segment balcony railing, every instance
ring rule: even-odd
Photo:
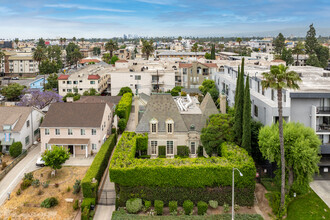
[[[319,132],[330,132],[330,125],[328,124],[324,124],[320,125],[317,125],[316,127],[316,131]]]
[[[317,107],[317,114],[330,114],[330,107]]]

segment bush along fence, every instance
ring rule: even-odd
[[[94,158],[93,162],[87,171],[81,183],[82,187],[83,196],[84,198],[81,206],[82,214],[82,219],[86,217],[88,219],[90,207],[91,205],[95,205],[97,198],[98,187],[105,170],[106,170],[110,156],[116,144],[117,137],[116,133],[110,136],[104,143]]]
[[[120,132],[123,132],[125,129],[130,115],[132,103],[132,94],[130,93],[125,93],[121,99],[116,107],[115,114],[120,118],[118,122],[118,127]]]
[[[199,158],[178,158],[170,159],[161,158],[146,160],[135,158],[136,144],[136,139],[137,135],[133,132],[124,132],[118,143],[110,164],[110,180],[116,184],[117,201],[117,206],[123,206],[128,198],[139,198],[153,201],[156,200],[161,200],[166,203],[172,200],[176,200],[181,205],[184,200],[188,199],[192,200],[196,205],[198,201],[203,201],[216,200],[220,204],[227,203],[231,203],[232,167],[240,169],[244,176],[235,178],[235,190],[240,193],[235,194],[237,204],[243,206],[252,206],[254,201],[255,177],[256,169],[253,160],[245,150],[233,144],[224,143],[222,146],[222,157]]]

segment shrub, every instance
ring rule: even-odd
[[[81,182],[81,187],[83,192],[83,196],[86,198],[96,198],[98,187],[98,183],[100,182],[105,170],[106,170],[111,153],[113,149],[116,144],[116,139],[117,135],[116,134],[112,134],[104,143],[96,155],[93,161],[93,162],[86,173],[85,176]],[[93,178],[95,178],[96,182],[97,183],[92,183]]]
[[[44,182],[42,184],[43,188],[48,188],[49,186],[49,181]]]
[[[154,203],[155,211],[157,215],[162,215],[163,213],[163,207],[164,205],[163,201],[159,200],[155,200]]]
[[[276,218],[282,219],[282,217],[286,215],[288,203],[290,202],[290,198],[286,194],[285,199],[284,209],[281,209],[281,196],[280,192],[272,192],[270,193],[266,193],[266,195],[265,195],[269,202],[270,207],[272,208],[272,212],[278,217]]]
[[[41,203],[41,207],[48,208],[54,207],[54,206],[58,205],[58,201],[55,197],[51,197],[46,199]]]
[[[166,156],[166,146],[158,146],[158,155],[161,156]]]
[[[21,189],[19,188],[16,192],[17,197],[18,196],[21,195]]]
[[[151,201],[146,200],[144,203],[145,203],[145,209],[148,210],[150,209],[151,205]]]
[[[238,204],[235,204],[234,206],[234,210],[235,212],[239,211],[240,207]]]
[[[39,179],[35,179],[33,180],[31,185],[35,188],[39,187],[40,186],[40,182]]]
[[[79,208],[79,202],[80,201],[76,200],[75,201],[73,204],[73,209],[76,210]]]
[[[25,179],[24,179],[20,186],[20,189],[23,190],[27,189],[30,185],[31,187],[32,181],[33,180]]]
[[[24,176],[23,180],[33,180],[34,179],[33,174],[32,172],[28,173],[25,173]]]
[[[69,185],[67,188],[67,192],[70,192],[71,191],[71,187]]]
[[[208,208],[208,204],[207,203],[203,201],[199,201],[197,204],[198,211],[198,215],[202,215],[206,214]]]
[[[111,130],[111,134],[115,134],[117,132],[115,127],[112,127]]]
[[[183,91],[181,91],[181,96],[187,96],[187,93]]]
[[[14,157],[15,158],[21,154],[22,152],[22,143],[20,142],[15,142],[10,146],[9,150],[10,156]]]
[[[87,207],[83,208],[85,209],[81,209],[83,210],[81,214],[81,220],[89,220],[89,213],[90,209]]]
[[[210,200],[209,203],[210,207],[214,209],[216,209],[218,206],[218,202],[215,200]]]
[[[81,186],[81,180],[76,180],[74,185],[73,186],[73,194],[78,194],[80,192]]]
[[[121,118],[118,122],[118,127],[120,132],[124,132],[124,131],[126,127],[127,122],[125,118]]]
[[[229,212],[229,204],[228,203],[224,203],[223,206],[223,208],[225,213]]]
[[[177,202],[178,201],[170,201],[169,204],[169,210],[172,215],[176,215],[177,211],[177,205],[178,207]]]
[[[204,157],[203,152],[203,147],[202,146],[198,146],[197,153],[199,158],[200,157]]]
[[[148,147],[148,133],[144,133],[146,134],[137,134],[136,141],[136,151],[147,151]]]
[[[193,209],[194,205],[192,201],[190,200],[185,200],[183,204],[183,208],[185,212],[185,215],[191,215],[193,213]]]
[[[132,94],[130,93],[125,93],[121,99],[116,107],[115,113],[122,119],[122,118],[126,119],[126,122],[129,118],[130,112],[131,111],[132,99]]]
[[[188,147],[186,146],[177,146],[177,155],[183,157],[188,157],[190,152]]]
[[[81,210],[84,210],[86,207],[89,211],[91,207],[91,205],[95,206],[96,202],[95,198],[84,198],[81,204]]]
[[[138,198],[134,198],[134,199],[127,200],[126,203],[126,208],[129,213],[133,214],[139,212],[142,208],[142,199]]]

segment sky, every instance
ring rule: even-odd
[[[308,26],[313,22],[318,34],[330,36],[330,0],[225,0],[105,0],[0,0],[0,39],[10,39],[17,38],[24,39],[41,37],[46,38],[71,37],[82,38],[102,38],[121,37],[129,34],[147,37],[164,36],[225,36],[272,36],[282,32],[287,36],[305,36]]]

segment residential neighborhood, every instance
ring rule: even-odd
[[[329,5],[327,1],[306,2],[284,1],[233,2],[223,1],[153,1],[145,0],[113,1],[83,1],[61,0],[57,2],[47,1],[32,1],[4,2],[0,8],[2,18],[0,36],[0,220],[18,219],[101,220],[151,219],[242,220],[317,220],[330,219],[330,30],[327,11]]]

